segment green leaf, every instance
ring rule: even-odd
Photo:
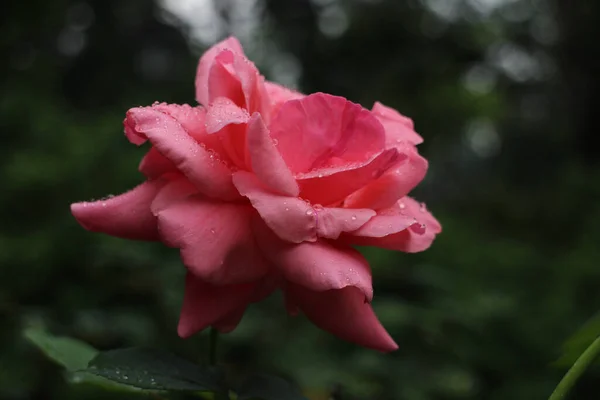
[[[240,386],[236,392],[238,396],[238,400],[306,400],[306,399],[295,386],[279,377],[261,374],[259,375],[255,375],[249,378]]]
[[[49,358],[62,366],[69,372],[68,377],[69,382],[75,384],[90,384],[102,387],[103,389],[122,392],[139,392],[139,389],[129,386],[119,384],[108,380],[101,377],[80,371],[86,368],[91,360],[99,354],[99,351],[86,343],[72,338],[55,336],[42,329],[36,328],[29,328],[24,331],[24,336],[44,353]]]
[[[591,344],[596,338],[600,337],[600,312],[591,319],[579,330],[564,343],[563,348],[563,354],[555,363],[556,366],[563,367],[571,367],[578,358]]]
[[[89,363],[88,368],[84,371],[122,384],[130,385],[137,388],[149,390],[189,391],[197,392],[208,391],[212,392],[224,390],[221,383],[221,374],[213,368],[207,367],[202,367],[167,352],[155,349],[130,348],[101,352]]]
[[[76,371],[86,368],[87,364],[99,353],[96,349],[89,345],[81,341],[72,338],[55,336],[40,329],[35,328],[25,329],[24,336],[35,345],[47,356],[54,361],[63,366],[69,371]]]

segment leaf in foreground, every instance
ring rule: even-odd
[[[98,353],[96,349],[84,342],[72,338],[55,336],[43,330],[35,328],[25,329],[24,336],[35,345],[48,357],[72,372],[86,368],[88,364]]]
[[[155,349],[133,348],[105,351],[99,354],[89,363],[88,368],[84,371],[116,382],[148,390],[191,391],[198,392],[207,391],[214,392],[223,390],[221,383],[221,375],[213,368],[200,366],[167,352]]]

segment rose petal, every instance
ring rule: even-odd
[[[208,133],[211,134],[219,131],[229,124],[238,124],[247,123],[250,117],[247,111],[239,107],[230,100],[229,98],[219,97],[208,107],[208,111],[206,117],[206,128]]]
[[[351,232],[360,228],[377,213],[369,209],[356,209],[334,208],[321,208],[315,207],[315,211],[317,220],[317,235],[324,238],[337,239],[342,232]]]
[[[399,204],[399,202],[392,207],[378,211],[376,216],[373,217],[358,229],[350,233],[350,235],[372,237],[382,237],[405,230],[416,222],[414,216],[405,214]],[[401,207],[405,207],[404,202]]]
[[[254,113],[248,125],[247,135],[248,147],[252,169],[256,175],[260,180],[271,188],[279,193],[295,197],[299,195],[299,188],[291,172],[285,163],[272,140],[268,129],[259,113]]]
[[[171,116],[180,123],[186,132],[196,141],[206,148],[217,152],[222,155],[223,150],[219,139],[207,131],[206,126],[207,112],[205,108],[199,106],[193,107],[186,104],[183,105],[160,103],[152,105],[152,109],[160,111]]]
[[[268,123],[270,112],[270,102],[264,84],[264,80],[260,75],[255,65],[242,54],[235,53],[229,50],[222,50],[215,58],[209,73],[209,99],[211,104],[219,97],[224,97],[229,99],[238,106],[246,110],[251,114],[255,112],[261,113]]]
[[[300,187],[300,197],[310,200],[313,204],[332,205],[342,202],[347,196],[370,183],[378,178],[394,164],[397,159],[398,154],[396,149],[389,149],[373,157],[364,163],[346,165],[341,167],[333,167],[306,174],[296,175],[296,179]]]
[[[384,352],[396,350],[398,346],[386,331],[377,318],[370,304],[364,301],[363,293],[355,287],[349,287],[344,289],[321,292],[312,291],[298,285],[291,284],[285,287],[286,293],[302,312],[317,326],[345,340],[370,348]]]
[[[308,240],[316,240],[316,220],[314,211],[310,204],[297,198],[275,194],[266,189],[254,175],[245,171],[239,171],[233,174],[233,181],[240,194],[248,198],[263,220],[281,239],[295,243],[299,243]]]
[[[423,141],[422,137],[414,131],[414,125],[411,119],[404,116],[392,108],[385,106],[379,102],[376,102],[372,108],[372,112],[382,124],[385,130],[386,138],[386,146],[389,148],[397,145],[402,142],[407,142],[414,145],[422,143]]]
[[[151,210],[154,215],[156,215],[162,210],[167,208],[172,205],[193,195],[198,194],[198,189],[185,178],[180,176],[173,179],[163,186],[158,192],[151,204]]]
[[[323,240],[319,240],[315,242],[305,242],[297,244],[285,242],[280,239],[258,218],[254,218],[253,227],[257,241],[263,253],[286,280],[308,288],[315,291],[326,291],[332,289],[339,289],[349,286],[354,286],[362,292],[363,299],[371,300],[373,293],[370,268],[367,262],[359,252],[349,247],[337,247]]]
[[[97,201],[76,203],[71,205],[71,212],[80,224],[89,231],[98,232],[122,238],[138,240],[158,240],[157,221],[150,209],[151,203],[158,192],[166,182],[160,180],[144,182],[130,191],[118,196]]]
[[[219,328],[231,331],[233,322],[233,314],[239,315],[239,311],[247,306],[254,291],[254,284],[245,284],[218,286],[212,285],[203,281],[189,272],[186,277],[184,298],[178,328],[179,337],[185,338],[214,324]]]
[[[163,155],[177,166],[178,170],[182,172],[200,191],[208,196],[229,200],[235,199],[238,195],[231,181],[231,172],[228,167],[218,160],[218,155],[206,149],[199,144],[186,132],[181,123],[171,116],[155,109],[147,108],[134,108],[128,111],[125,123],[126,131],[129,137],[145,137],[150,140],[156,149]]]
[[[321,93],[317,93],[295,100],[290,100],[283,104],[270,125],[272,137],[279,142],[278,148],[289,168],[295,173],[303,173],[330,166],[331,159],[338,160],[337,164],[353,164],[365,162],[384,149],[385,135],[382,126],[370,112],[344,98]]]
[[[148,179],[153,179],[169,173],[177,173],[179,172],[176,166],[168,159],[161,154],[155,147],[151,147],[150,149],[142,159],[138,168]]]
[[[196,100],[205,106],[210,105],[209,92],[209,73],[214,63],[215,59],[219,53],[226,49],[230,50],[232,53],[243,54],[243,50],[241,45],[237,39],[233,37],[230,37],[225,40],[213,46],[207,51],[204,54],[199,61],[195,83],[196,87]]]
[[[255,243],[250,224],[250,218],[253,212],[249,206],[242,204],[212,202],[200,197],[189,197],[158,212],[158,221],[161,238],[167,245],[181,249],[181,256],[185,265],[191,273],[209,283],[218,284],[232,284],[253,281],[265,274],[267,265]]]
[[[409,197],[405,197],[399,201],[397,206],[385,211],[389,214],[382,217],[376,216],[361,228],[344,237],[342,242],[353,245],[373,246],[387,249],[412,253],[423,251],[430,247],[437,234],[441,233],[441,224],[426,210],[425,206]],[[411,219],[412,223],[408,224]]]
[[[250,114],[257,112],[261,114],[266,123],[269,124],[270,120],[270,100],[265,87],[264,79],[260,74],[253,62],[252,62],[243,55],[235,54],[233,60],[233,65],[236,75],[240,80],[245,100],[246,108]]]
[[[396,147],[399,153],[399,160],[380,177],[347,197],[344,201],[345,207],[352,208],[369,208],[377,210],[389,207],[396,203],[400,198],[405,196],[423,180],[426,174],[428,167],[428,161],[419,155],[413,145],[403,144]]]

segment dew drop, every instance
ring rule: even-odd
[[[319,173],[318,176],[318,178],[323,178],[323,173]]]
[[[405,209],[406,205],[402,202],[400,202],[399,205],[400,209]]]
[[[215,229],[211,229],[210,231],[213,235],[214,234],[216,233]]]
[[[278,141],[275,137],[274,139],[272,139],[274,145],[277,146],[279,142]]]
[[[289,211],[289,207],[287,207],[286,206],[285,211]]]
[[[307,210],[306,213],[307,216],[310,216],[314,214],[313,210]]]
[[[420,208],[419,208],[422,213],[426,211],[426,207],[425,203],[420,203]]]
[[[128,380],[129,379],[128,376],[124,375],[123,378],[124,380]]]
[[[354,222],[357,218],[354,214],[351,218]]]
[[[106,205],[106,202],[102,202],[102,207],[106,207],[107,203]]]

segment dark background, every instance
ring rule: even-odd
[[[177,315],[182,296],[184,272],[176,252],[159,244],[130,242],[83,231],[69,213],[69,203],[124,191],[143,180],[136,167],[145,150],[128,144],[121,131],[126,109],[154,102],[194,103],[193,82],[198,55],[209,45],[231,33],[239,37],[250,56],[269,79],[309,92],[320,91],[341,95],[369,107],[377,99],[413,118],[425,142],[419,149],[430,161],[429,175],[413,195],[426,202],[445,229],[428,252],[412,255],[366,249],[374,270],[375,310],[401,348],[395,353],[384,355],[348,344],[312,327],[305,319],[286,317],[278,297],[251,308],[237,330],[221,339],[220,359],[242,369],[271,371],[292,378],[314,399],[326,399],[330,389],[339,383],[348,398],[426,400],[464,399],[517,400],[546,399],[566,369],[554,365],[564,341],[600,308],[600,183],[598,111],[600,87],[600,2],[555,0],[284,0],[181,0],[9,1],[0,14],[1,81],[0,114],[0,399],[49,399],[102,398],[114,395],[66,386],[59,370],[21,337],[21,330],[30,324],[43,325],[55,333],[78,337],[102,349],[133,345],[162,346],[201,360],[205,351],[205,335],[184,342],[176,337]],[[589,370],[571,398],[583,400],[600,397],[600,369]]]

